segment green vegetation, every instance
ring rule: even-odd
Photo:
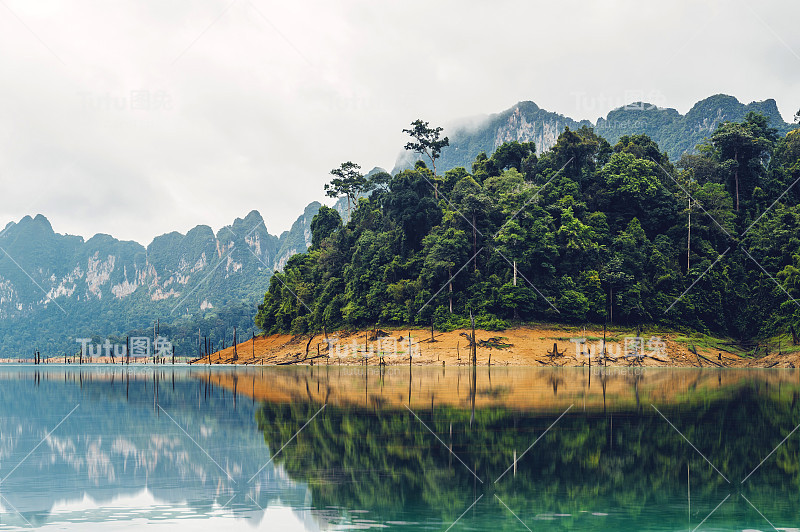
[[[466,326],[471,311],[479,328],[498,330],[513,322],[607,323],[629,326],[648,324],[744,340],[786,333],[792,326],[800,331],[800,205],[800,133],[779,134],[763,115],[750,112],[740,123],[722,122],[695,155],[684,155],[675,165],[654,141],[645,135],[622,136],[613,146],[589,127],[563,131],[552,148],[537,157],[534,143],[507,142],[490,156],[480,154],[469,169],[460,166],[438,176],[422,161],[392,176],[367,177],[364,189],[373,189],[369,197],[361,198],[346,224],[330,209],[322,209],[312,225],[312,245],[308,252],[292,256],[282,273],[274,275],[254,321],[263,331],[303,333],[339,327],[411,324],[447,329]],[[418,120],[413,124],[437,135],[427,139],[436,142],[440,131]]]

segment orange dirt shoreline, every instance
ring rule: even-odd
[[[501,331],[477,331],[477,366],[579,366],[710,367],[764,367],[793,368],[800,365],[800,352],[785,354],[774,353],[758,359],[745,358],[725,349],[698,347],[694,352],[687,341],[676,341],[680,334],[645,330],[640,333],[644,344],[637,356],[625,339],[637,336],[634,330],[613,329],[607,333],[605,346],[609,356],[604,361],[599,357],[603,344],[603,329],[550,326],[521,326]],[[230,347],[194,361],[198,364],[292,365],[379,365],[381,354],[386,365],[467,366],[470,362],[468,331],[436,332],[431,342],[431,331],[423,329],[381,329],[365,331],[340,331],[329,333],[327,340],[322,336],[276,334],[259,337],[238,344],[235,349]],[[558,355],[550,356],[556,343]],[[585,343],[578,343],[580,338],[586,339]],[[411,348],[409,357],[409,334]]]

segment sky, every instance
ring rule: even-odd
[[[89,237],[98,232],[147,244],[155,235],[205,224],[216,230],[256,208],[272,234],[287,230],[310,201],[325,201],[323,186],[330,179],[329,170],[350,159],[368,170],[378,165],[390,170],[407,139],[401,130],[419,118],[441,126],[468,117],[502,111],[525,99],[578,120],[595,120],[612,109],[640,99],[685,113],[699,100],[718,93],[731,94],[744,103],[773,97],[787,122],[800,107],[800,1],[684,1],[657,2],[627,1],[387,1],[146,0],[103,2],[99,0],[0,0],[0,225],[39,213],[46,215],[57,232]]]

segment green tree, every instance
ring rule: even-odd
[[[402,129],[403,133],[410,135],[414,140],[407,143],[404,147],[404,149],[426,156],[431,162],[434,178],[436,181],[437,177],[435,162],[440,157],[442,148],[449,146],[449,141],[448,137],[439,138],[444,128],[440,127],[431,128],[427,122],[418,119],[411,123],[411,129]],[[438,198],[438,183],[434,182],[436,200]]]
[[[557,239],[565,266],[571,271],[580,271],[594,261],[594,252],[598,246],[591,227],[585,224],[574,214],[572,205],[562,209],[560,226],[556,233]]]
[[[340,215],[336,210],[323,205],[312,220],[310,227],[312,238],[311,248],[318,248],[323,240],[337,231],[342,227],[342,221]]]
[[[523,142],[513,141],[511,142],[506,142],[499,146],[492,156],[494,162],[497,169],[502,170],[515,168],[519,171],[523,171],[523,162],[533,153],[535,154],[535,142]]]
[[[325,184],[324,188],[327,196],[334,198],[345,196],[348,202],[348,218],[350,217],[351,205],[356,203],[357,198],[364,192],[366,192],[368,187],[368,182],[361,172],[361,166],[350,161],[341,164],[339,168],[331,170],[330,174],[334,176],[330,183]]]
[[[621,257],[615,254],[612,258],[605,263],[600,274],[600,278],[602,282],[608,288],[609,315],[608,319],[609,323],[614,321],[614,302],[619,299],[619,293],[629,287],[634,281],[633,276],[626,272],[623,266],[623,261]]]
[[[767,119],[761,115],[750,112],[743,123],[723,122],[712,135],[710,140],[732,181],[731,185],[734,198],[736,211],[740,211],[740,178],[745,176],[748,186],[748,197],[757,184],[757,173],[768,158],[773,144],[777,138],[777,131],[767,126]]]
[[[414,170],[406,170],[394,177],[391,182],[391,192],[386,199],[385,210],[387,216],[402,228],[402,237],[401,255],[406,256],[418,250],[424,236],[429,232],[431,228],[439,224],[442,218],[442,211],[432,196],[430,187],[423,177],[424,173],[431,172],[420,163]]]
[[[454,268],[459,268],[469,258],[466,253],[468,249],[468,241],[465,232],[455,227],[453,221],[454,213],[448,213],[442,225],[436,227],[425,237],[423,251],[425,255],[421,278],[432,288],[434,293],[444,282],[448,282],[448,299],[449,313],[453,314],[453,300],[454,294],[453,281],[449,281],[455,272]]]

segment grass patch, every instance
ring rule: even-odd
[[[502,341],[508,339],[505,337],[493,337],[486,340],[479,340],[477,345],[479,347],[491,349],[506,349],[512,347],[512,344]]]
[[[671,339],[677,343],[684,344],[693,349],[701,349],[722,352],[722,351],[735,354],[744,357],[749,355],[750,351],[746,349],[742,346],[729,339],[722,339],[703,334],[697,334],[692,336],[678,335]]]

